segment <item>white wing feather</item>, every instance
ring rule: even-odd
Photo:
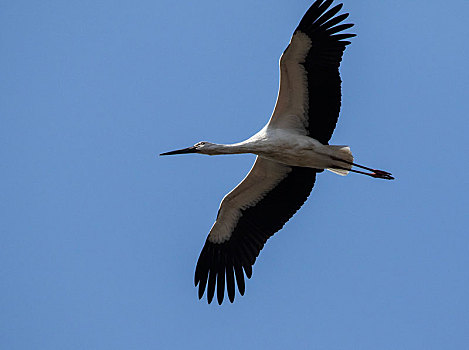
[[[307,73],[303,65],[306,57],[311,47],[311,39],[304,33],[297,31],[293,36],[289,45],[281,57],[280,62],[280,82],[279,91],[275,108],[272,116],[268,124],[268,128],[291,129],[302,135],[307,135],[306,127],[308,126],[308,90]]]
[[[257,157],[255,162],[251,170],[241,183],[225,196],[221,203],[217,219],[209,232],[208,240],[213,243],[222,243],[229,240],[236,225],[241,215],[241,210],[253,206],[259,201],[291,172],[291,167],[260,157]]]

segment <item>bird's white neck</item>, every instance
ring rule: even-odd
[[[214,144],[208,149],[204,152],[203,153],[210,155],[215,155],[234,154],[253,153],[254,150],[251,144],[246,142],[240,142],[242,143],[230,144]]]

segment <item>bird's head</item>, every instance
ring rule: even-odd
[[[187,154],[188,153],[198,153],[210,155],[215,154],[216,147],[217,145],[209,142],[203,141],[195,144],[194,146],[178,150],[167,152],[160,154],[160,156],[167,155]]]

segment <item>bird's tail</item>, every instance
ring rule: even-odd
[[[330,150],[333,160],[333,166],[326,169],[332,172],[342,176],[346,176],[349,172],[352,167],[352,164],[354,160],[350,147],[346,146],[330,145],[326,147]],[[339,161],[341,160],[346,162]]]

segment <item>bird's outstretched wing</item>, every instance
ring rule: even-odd
[[[199,285],[199,299],[203,296],[204,292],[207,286],[207,300],[211,304],[216,286],[218,303],[222,303],[224,297],[225,283],[230,301],[234,302],[235,292],[235,278],[237,283],[240,294],[244,294],[245,289],[244,272],[249,279],[252,273],[252,266],[268,238],[283,227],[283,226],[305,202],[314,185],[317,170],[308,168],[290,167],[258,156],[253,167],[244,180],[223,199],[215,222],[208,236],[197,263],[195,274],[195,286]]]
[[[300,134],[307,135],[325,144],[330,140],[339,116],[341,101],[341,82],[339,68],[343,53],[346,47],[351,42],[343,40],[355,36],[355,34],[341,33],[345,30],[351,28],[354,24],[341,24],[348,17],[348,13],[337,15],[342,7],[342,3],[329,9],[334,0],[316,0],[305,14],[294,33],[290,43],[280,59],[280,87],[275,109],[268,126],[274,128],[293,129]]]

